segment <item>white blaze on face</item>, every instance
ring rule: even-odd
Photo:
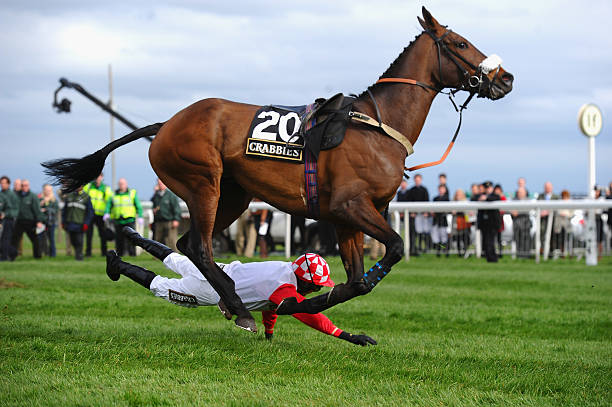
[[[485,75],[494,70],[499,68],[500,67],[502,63],[502,58],[495,54],[492,54],[486,58],[480,63],[479,67],[481,70]]]

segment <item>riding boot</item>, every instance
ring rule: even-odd
[[[113,281],[119,280],[121,274],[131,279],[149,290],[152,281],[157,275],[154,273],[141,267],[122,261],[121,259],[114,250],[111,250],[106,253],[107,263],[106,272],[109,278]]]
[[[174,252],[170,248],[156,241],[144,238],[137,232],[132,228],[128,226],[124,226],[122,229],[122,233],[135,245],[141,247],[146,251],[155,257],[162,261],[170,254]]]

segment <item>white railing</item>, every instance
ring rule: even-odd
[[[612,200],[575,199],[573,200],[519,200],[487,202],[462,201],[442,202],[391,202],[389,206],[389,213],[393,216],[392,221],[393,228],[399,235],[401,229],[400,214],[403,213],[405,219],[409,219],[410,213],[417,212],[475,212],[479,210],[494,209],[505,211],[517,211],[522,212],[535,211],[536,226],[535,233],[535,261],[540,262],[541,258],[540,254],[541,244],[540,228],[541,210],[548,210],[554,218],[554,211],[563,210],[581,210],[587,212],[586,243],[586,264],[591,265],[597,264],[597,244],[595,222],[595,211],[609,209],[612,205]],[[290,214],[285,214],[286,219],[285,238],[285,256],[289,259],[291,252],[291,229]],[[545,232],[544,245],[542,258],[547,259],[550,248],[549,246],[552,229],[553,219],[549,218]],[[404,222],[404,246],[405,260],[408,261],[410,257],[410,250],[409,227],[408,222]],[[263,202],[252,202],[249,206],[250,210],[268,209],[277,212],[283,212]],[[477,254],[480,255],[480,240],[477,233],[475,241]],[[151,202],[143,202],[143,209],[151,209]],[[186,212],[187,206],[181,201],[181,208]]]

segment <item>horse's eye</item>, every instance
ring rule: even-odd
[[[467,43],[464,42],[460,42],[456,44],[456,47],[460,49],[464,49],[468,48],[468,47]]]

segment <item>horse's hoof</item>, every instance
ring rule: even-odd
[[[240,317],[240,316],[236,318],[235,322],[236,326],[240,328],[248,331],[253,333],[257,333],[257,327],[255,321],[252,317]]]

